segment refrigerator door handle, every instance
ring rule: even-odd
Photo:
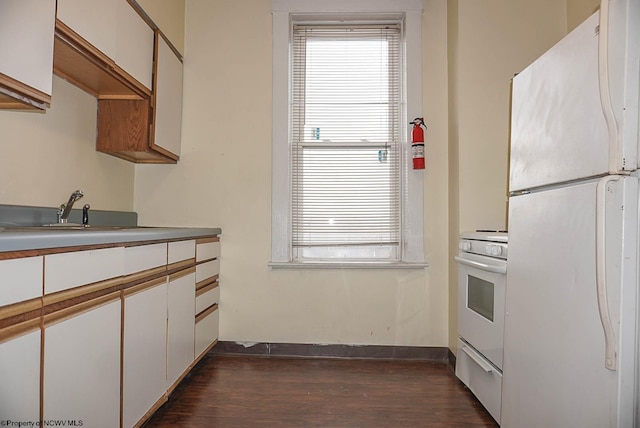
[[[597,294],[598,307],[602,326],[604,331],[605,345],[605,367],[610,370],[615,371],[617,368],[617,352],[614,332],[608,304],[608,296],[606,278],[606,208],[607,188],[609,183],[620,180],[623,177],[614,175],[604,177],[597,183],[596,206],[596,272]]]
[[[608,60],[609,26],[609,0],[602,0],[600,8],[599,23],[598,56],[598,76],[599,90],[601,106],[607,127],[608,133],[609,161],[609,174],[616,174],[624,170],[621,159],[618,127],[615,116],[611,98]]]

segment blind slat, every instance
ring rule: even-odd
[[[293,35],[293,98],[291,104],[292,126],[292,246],[297,247],[325,247],[399,245],[400,229],[400,164],[399,160],[401,100],[400,66],[401,62],[400,29],[397,25],[333,27],[295,25]]]

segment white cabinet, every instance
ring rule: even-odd
[[[40,342],[41,334],[39,329],[11,339],[3,343],[0,340],[0,379],[2,379],[0,386],[0,418],[3,422],[7,420],[16,421],[38,421],[40,408]]]
[[[120,298],[108,296],[109,301],[60,321],[47,324],[45,316],[44,345],[44,397],[43,404],[45,420],[66,420],[82,421],[84,426],[110,428],[120,426],[120,352],[121,322],[121,305]]]
[[[127,2],[126,0],[119,0],[117,3],[117,14],[116,49],[113,59],[120,67],[150,90],[152,87],[153,60],[154,38],[154,31]]]
[[[195,354],[196,358],[201,357],[211,346],[218,339],[219,321],[219,313],[218,306],[216,304],[196,317],[195,338]]]
[[[112,61],[146,87],[151,90],[152,82],[154,32],[126,0],[58,0],[57,18]]]
[[[215,238],[206,238],[197,240],[196,255],[196,300],[195,355],[197,360],[218,340],[219,322],[219,315],[218,304],[220,296],[220,289],[218,283],[218,278],[220,270],[220,244],[219,240],[216,236]]]
[[[0,422],[8,420],[15,421],[38,421],[40,414],[41,333],[40,326],[43,262],[43,257],[27,257],[29,258],[0,260],[0,326],[0,364]],[[12,318],[19,321],[12,322]]]
[[[120,247],[46,255],[45,260],[46,268],[44,278],[44,293],[51,293],[105,280],[123,275],[124,259],[124,248]]]
[[[115,57],[116,45],[115,29],[117,24],[117,2],[123,0],[57,0],[57,19],[66,25],[88,42],[107,56],[112,59]]]
[[[153,145],[174,155],[176,159],[180,156],[181,146],[183,65],[181,60],[169,46],[159,31],[156,35],[157,51],[156,66],[155,107],[155,115]]]
[[[8,305],[42,296],[43,258],[39,256],[34,257],[4,260],[0,260],[0,306]]]
[[[144,417],[146,413],[157,404],[166,391],[167,307],[167,289],[166,276],[125,290],[124,307],[123,368],[123,427],[129,427],[133,426]]]
[[[125,266],[124,273],[128,275],[133,273],[146,271],[154,268],[166,266],[167,260],[167,243],[157,243],[159,244],[144,245],[129,247],[125,248],[124,260]]]
[[[0,107],[17,108],[35,107],[41,109],[47,108],[50,104],[52,89],[53,47],[55,16],[55,0],[1,0],[0,5],[0,71]]]
[[[169,280],[168,301],[168,328],[167,335],[168,339],[167,354],[167,388],[171,389],[186,371],[194,360],[194,349],[195,287],[195,274],[194,269],[190,268],[172,275]]]

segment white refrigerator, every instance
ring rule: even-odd
[[[638,168],[640,77],[640,0],[604,0],[597,12],[514,78],[512,84],[512,100],[509,199],[509,256],[507,262],[507,279],[501,425],[507,428],[570,428],[640,427],[639,310],[639,210],[640,192]]]

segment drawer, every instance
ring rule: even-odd
[[[43,258],[41,257],[34,257],[6,260],[0,261],[0,306],[8,305],[42,296]]]
[[[60,291],[117,277],[122,276],[124,268],[124,247],[120,247],[45,255],[44,294]]]
[[[492,365],[481,355],[466,343],[458,339],[458,351],[456,361],[456,375],[473,393],[497,422],[500,423],[501,405],[502,373]]]
[[[196,291],[196,306],[195,313],[198,314],[214,304],[219,302],[220,292],[220,288],[217,282],[216,282]]]
[[[132,247],[127,247],[124,249],[125,253],[125,274],[127,275],[166,265],[167,261],[167,243],[159,243],[157,244],[136,246]]]
[[[219,319],[219,311],[216,306],[215,309],[209,313],[201,317],[196,317],[195,332],[195,355],[197,359],[210,345],[216,341],[218,337]]]
[[[214,276],[219,274],[220,268],[220,261],[216,259],[211,261],[199,264],[196,267],[196,284],[206,279]]]
[[[199,243],[197,246],[197,256],[196,260],[197,262],[211,259],[220,257],[220,242],[219,241],[215,242],[211,242]]]
[[[168,264],[175,263],[181,261],[195,258],[196,247],[195,240],[189,240],[185,241],[181,241],[171,242],[168,245]]]

